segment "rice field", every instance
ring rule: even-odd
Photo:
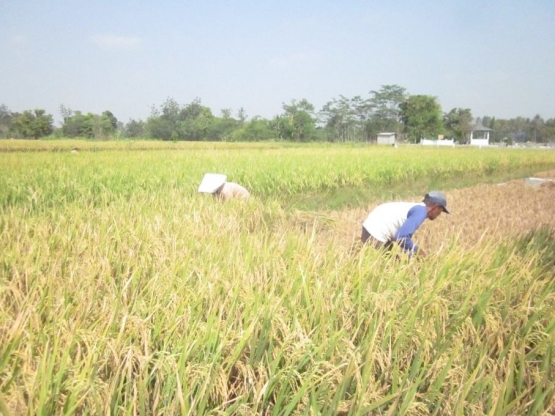
[[[86,414],[175,415],[555,415],[555,289],[555,185],[526,186],[523,176],[555,177],[554,151],[501,149],[382,148],[358,145],[318,145],[54,141],[50,142],[1,141],[0,152],[0,415],[82,415]],[[382,255],[358,244],[361,222],[374,206],[387,200],[419,200],[431,187],[445,191],[452,214],[425,223],[414,237],[430,254],[425,260]],[[245,203],[234,201],[223,203],[195,192],[204,172],[224,173],[250,190],[253,197]],[[340,195],[358,195],[353,201],[343,201]]]

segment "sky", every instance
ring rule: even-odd
[[[500,119],[541,116],[545,119],[555,118],[555,16],[555,0],[344,0],[340,1],[314,0],[189,0],[185,1],[107,0],[0,0],[0,102],[14,112],[42,108],[60,123],[60,105],[75,111],[99,114],[109,109],[124,124],[131,119],[146,120],[154,107],[159,108],[169,97],[184,106],[198,99],[218,117],[223,109],[231,109],[234,116],[242,107],[249,119],[255,116],[270,118],[283,113],[283,105],[306,99],[319,111],[327,103],[342,96],[368,98],[384,85],[399,85],[412,95],[421,94],[435,96],[445,113],[454,108],[469,108],[475,117],[491,116]]]

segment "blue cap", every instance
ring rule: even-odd
[[[449,210],[447,208],[446,196],[441,192],[439,191],[431,191],[425,195],[424,200],[423,202],[427,202],[431,203],[436,204],[442,207],[443,211],[448,214],[450,214]]]

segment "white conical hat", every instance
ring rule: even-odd
[[[199,185],[198,192],[201,193],[214,193],[226,182],[227,176],[223,174],[206,173],[203,178],[201,184]]]

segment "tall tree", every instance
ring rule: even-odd
[[[209,140],[220,140],[214,133],[215,127],[214,123],[215,119],[209,107],[201,106],[201,100],[197,97],[189,104],[183,107],[179,115],[180,122],[178,124],[179,137],[184,140],[198,141]]]
[[[7,106],[3,104],[1,105],[0,106],[0,137],[2,137],[7,138],[11,129],[12,125],[12,119],[13,117],[11,112]]]
[[[45,113],[45,110],[41,109],[36,109],[33,111],[28,110],[23,112],[23,114],[17,116],[14,120],[14,127],[21,137],[38,139],[38,138],[46,136],[53,132],[53,116]]]
[[[232,117],[232,110],[229,108],[223,108],[225,109],[221,109],[221,115],[223,119],[231,119]]]
[[[402,127],[400,104],[405,101],[408,95],[405,89],[397,85],[383,85],[379,91],[370,91],[370,98],[366,99],[356,96],[350,99],[342,96],[325,104],[319,114],[319,122],[323,127],[328,140],[351,141],[367,141],[375,138],[379,132],[392,131],[399,133]]]
[[[385,131],[394,131],[398,133],[401,127],[401,118],[402,114],[400,106],[408,97],[406,89],[397,85],[383,85],[379,91],[370,91],[371,97],[369,101],[373,111],[372,111],[375,123],[381,126],[381,129]]]
[[[200,99],[196,98],[188,105],[181,107],[175,100],[168,98],[162,105],[160,109],[153,108],[151,115],[148,119],[146,125],[148,135],[152,138],[166,140],[216,140],[214,133],[213,135],[215,118],[209,108],[201,105]]]
[[[233,131],[229,137],[233,141],[264,141],[276,138],[275,137],[275,133],[272,129],[272,123],[265,119],[255,116],[250,120],[241,125],[241,127]]]
[[[334,99],[324,105],[318,115],[320,124],[322,124],[328,141],[362,141],[367,139],[365,132],[365,127],[370,117],[370,108],[367,101],[363,100],[360,96],[356,96],[350,99],[340,95],[339,99]]]
[[[538,114],[531,120],[530,125],[531,134],[530,135],[531,139],[533,138],[534,143],[535,142],[542,142],[543,137],[543,133],[544,121],[542,117]]]
[[[239,127],[239,122],[232,117],[232,109],[226,108],[221,110],[222,118],[214,117],[212,121],[208,136],[209,140],[222,141],[228,141],[233,140],[232,133]]]
[[[429,137],[436,138],[443,130],[441,112],[441,108],[435,97],[424,95],[412,95],[400,105],[402,113],[402,120],[404,124],[406,132],[410,141],[414,142],[418,142],[423,138]]]
[[[70,110],[72,112],[66,112],[64,118],[62,126],[62,131],[64,136],[69,137],[82,137],[93,138],[92,116],[94,115],[90,114],[85,115],[78,111],[74,112]]]
[[[237,117],[239,121],[241,124],[245,122],[247,118],[247,114],[244,108],[242,107],[238,110],[237,115]]]
[[[513,139],[517,142],[523,142],[530,141],[529,130],[530,119],[522,117],[518,117],[508,120],[508,128]]]
[[[141,120],[137,120],[131,119],[125,126],[123,130],[124,132],[124,136],[130,138],[137,138],[145,136],[145,123]]]
[[[72,109],[68,107],[67,107],[63,104],[61,105],[60,106],[60,113],[64,121],[69,118],[73,116],[74,113]]]
[[[543,125],[544,142],[550,142],[555,143],[555,118],[551,118],[546,120],[544,126]]]
[[[106,131],[111,133],[116,131],[118,127],[118,121],[116,117],[114,116],[112,112],[108,111],[104,111],[101,116],[102,121],[105,126]]]
[[[63,116],[63,123],[61,129],[65,137],[82,137],[100,139],[106,139],[113,135],[117,130],[118,126],[118,119],[109,111],[105,111],[100,115],[90,113],[84,114],[79,111],[74,112],[62,105],[60,110]]]
[[[283,108],[285,113],[275,118],[274,123],[279,136],[283,139],[304,142],[311,141],[316,139],[316,119],[314,115],[314,106],[305,99],[298,101],[292,100],[291,104],[283,104]]]
[[[158,110],[154,105],[151,110],[151,116],[147,119],[146,126],[147,135],[154,139],[169,140],[176,140],[180,139],[178,130],[178,125],[180,118],[180,111],[181,109],[178,103],[173,98],[167,98]]]
[[[470,109],[453,108],[449,113],[444,114],[443,121],[445,129],[445,134],[449,137],[454,138],[458,143],[462,143],[466,142],[466,137],[473,119],[472,114]]]

